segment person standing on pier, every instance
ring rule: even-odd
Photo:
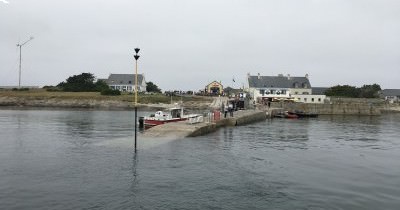
[[[228,117],[227,116],[228,108],[227,104],[226,107],[224,103],[222,103],[222,106],[221,111],[224,112],[224,118]]]
[[[228,109],[230,113],[230,117],[233,117],[233,113],[234,109],[233,107],[233,103],[229,103],[228,108]]]

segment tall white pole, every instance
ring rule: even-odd
[[[21,69],[22,63],[21,65],[22,61],[22,46],[24,45],[33,39],[35,37],[30,37],[30,39],[21,44],[19,44],[18,42],[17,47],[19,47],[20,54],[19,63],[19,78],[18,87],[20,90],[21,86]]]
[[[21,85],[21,70],[22,56],[22,45],[19,45],[20,56],[19,61],[19,76],[18,89],[22,88],[20,87]]]

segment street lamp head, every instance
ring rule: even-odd
[[[138,48],[133,49],[135,50],[136,54],[141,50]]]
[[[135,60],[138,60],[140,56],[138,55],[134,55]]]

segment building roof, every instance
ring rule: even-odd
[[[400,96],[400,89],[385,89],[381,91],[384,96]]]
[[[134,85],[135,83],[135,74],[110,74],[110,75],[106,81],[108,85],[130,85],[130,84]],[[142,84],[144,78],[143,74],[138,74],[138,85]]]
[[[315,95],[325,95],[325,91],[330,88],[324,87],[312,87],[312,94]]]
[[[280,88],[311,88],[311,85],[308,78],[306,77],[295,77],[279,75],[280,76],[248,76],[249,87],[258,88],[265,88],[269,87]]]
[[[222,83],[221,83],[217,81],[214,81],[210,83],[205,86],[207,87],[213,84],[217,84],[221,86],[222,87],[223,87]]]

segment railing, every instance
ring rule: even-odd
[[[189,118],[188,121],[189,124],[194,124],[203,122],[206,123],[211,123],[216,122],[220,120],[221,120],[221,112],[219,111],[215,111],[211,112],[208,112],[203,114],[203,116],[201,115],[194,117]]]
[[[200,116],[193,117],[188,119],[188,121],[190,124],[194,124],[203,122],[204,120],[203,116],[199,115]]]

